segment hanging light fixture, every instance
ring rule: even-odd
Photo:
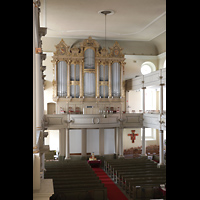
[[[112,10],[101,10],[97,13],[105,15],[105,50],[106,48],[106,16],[109,15],[113,15],[114,13],[114,11]]]

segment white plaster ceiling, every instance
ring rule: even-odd
[[[44,37],[71,38],[84,39],[91,35],[95,39],[104,39],[105,35],[105,16],[97,13],[102,10],[114,10],[114,15],[107,15],[107,40],[117,40],[140,41],[150,41],[158,37],[166,31],[166,0],[41,0],[41,26],[47,27],[47,35]]]

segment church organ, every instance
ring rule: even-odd
[[[83,112],[83,108],[87,108],[88,104],[92,108],[96,108],[96,113],[90,113],[93,114],[99,114],[98,110],[103,110],[107,107],[111,107],[120,108],[121,111],[125,110],[125,92],[123,76],[125,61],[124,54],[122,53],[122,49],[116,41],[112,47],[109,47],[110,52],[106,49],[101,47],[99,43],[91,37],[80,42],[77,46],[68,47],[62,38],[59,44],[55,45],[56,49],[52,57],[53,69],[53,99],[57,104],[57,114],[59,114],[59,107],[65,107],[65,111],[68,112],[70,107],[74,108],[79,107],[81,108],[81,112]]]

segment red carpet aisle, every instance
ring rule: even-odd
[[[128,200],[127,198],[120,190],[110,178],[101,168],[92,168],[96,174],[105,186],[107,189],[107,198],[110,200]]]

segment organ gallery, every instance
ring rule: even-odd
[[[109,47],[109,51],[106,49],[101,47],[98,42],[90,37],[87,38],[77,45],[70,48],[62,39],[59,44],[55,45],[56,49],[52,57],[53,69],[53,99],[57,104],[56,113],[60,113],[60,107],[64,109],[68,114],[70,106],[75,114],[76,108],[80,108],[81,114],[84,111],[89,113],[88,108],[94,108],[92,115],[93,114],[97,114],[108,107],[115,111],[120,109],[124,111],[125,93],[123,77],[125,62],[124,54],[122,53],[122,49],[116,40],[112,47]],[[84,107],[84,102],[90,102],[90,107]],[[96,104],[97,102],[100,109],[97,109]],[[63,103],[68,103],[67,105]]]

